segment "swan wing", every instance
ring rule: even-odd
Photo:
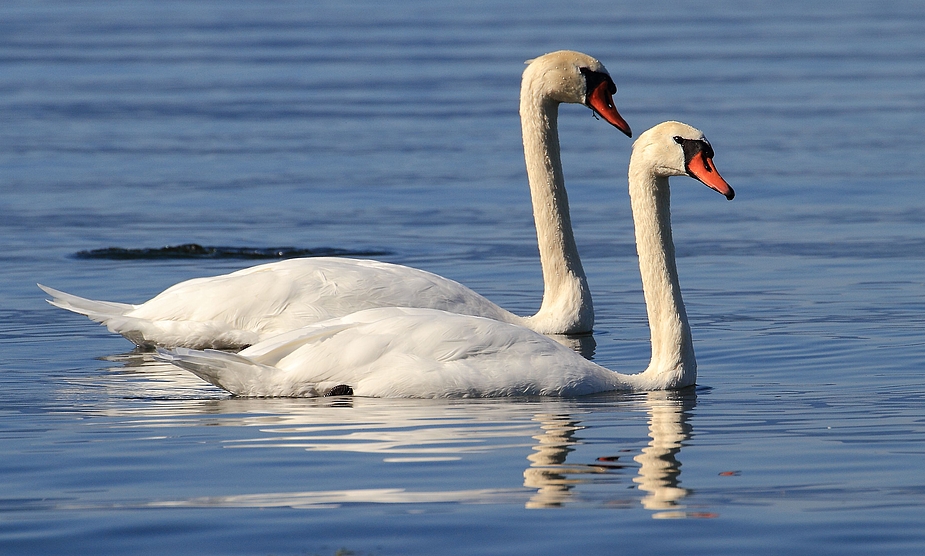
[[[192,279],[176,284],[145,303],[136,306],[88,300],[47,288],[55,305],[84,315],[103,324],[137,344],[201,348],[240,348],[313,323],[350,314],[363,309],[393,306],[423,307],[510,321],[518,318],[472,290],[456,282],[422,270],[376,261],[324,257],[287,260],[255,266],[225,275]]]
[[[355,395],[379,397],[478,397],[524,395],[577,395],[614,389],[615,374],[591,362],[551,339],[525,328],[489,319],[420,308],[382,308],[363,311],[291,332],[253,346],[230,358],[221,352],[187,350],[170,352],[180,366],[239,396],[304,396],[319,395],[338,386],[349,386]]]
[[[193,350],[186,348],[176,348],[173,352],[158,348],[157,359],[173,364],[194,374],[214,385],[240,396],[259,397],[297,396],[314,397],[319,395],[312,384],[302,383],[298,389],[275,390],[273,385],[282,384],[278,379],[281,371],[272,367],[258,364],[251,360],[232,353],[215,350]]]

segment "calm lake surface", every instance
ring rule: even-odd
[[[506,2],[127,2],[52,1],[0,3],[0,454],[0,551],[4,554],[704,554],[923,554],[925,543],[925,199],[921,175],[925,146],[925,2],[901,2]],[[637,135],[662,120],[678,119],[702,129],[715,147],[717,167],[739,194],[732,203],[689,178],[673,178],[673,212],[679,271],[699,362],[698,388],[689,392],[555,399],[443,400],[318,399],[238,400],[182,371],[158,364],[103,327],[47,305],[36,281],[92,298],[140,303],[181,279],[226,272],[261,262],[239,258],[85,258],[77,253],[104,248],[146,249],[180,245],[344,250],[433,271],[456,279],[523,315],[537,310],[542,287],[520,141],[518,94],[524,60],[562,47],[581,50],[603,60],[620,89],[614,100]],[[642,371],[649,359],[648,335],[625,182],[631,141],[579,105],[561,107],[560,134],[576,236],[595,299],[594,360],[623,373]]]

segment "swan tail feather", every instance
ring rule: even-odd
[[[94,321],[102,323],[111,318],[121,316],[135,308],[133,305],[115,302],[91,300],[48,287],[41,284],[36,285],[53,298],[47,303],[62,309],[86,316]]]
[[[36,285],[53,298],[46,302],[56,307],[85,316],[91,320],[106,326],[110,331],[121,335],[138,346],[148,348],[156,346],[186,346],[220,348],[242,348],[257,342],[260,338],[258,333],[246,330],[241,330],[220,321],[174,320],[170,319],[152,320],[131,316],[131,312],[139,307],[134,305],[114,302],[91,300],[54,289],[40,284]]]
[[[157,347],[157,359],[174,365],[190,372],[208,382],[237,396],[248,397],[317,397],[326,393],[317,389],[316,385],[303,383],[295,385],[286,380],[285,372],[279,369],[258,363],[249,358],[233,353],[214,350],[197,350],[185,348],[177,348],[170,350]]]

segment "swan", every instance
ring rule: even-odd
[[[573,396],[608,391],[681,389],[696,382],[696,363],[690,329],[680,291],[670,224],[669,176],[690,175],[731,200],[735,193],[713,166],[713,149],[700,131],[680,122],[664,122],[642,134],[634,144],[629,167],[629,186],[639,262],[651,334],[651,360],[645,372],[632,375],[620,374],[593,363],[549,337],[517,325],[489,319],[424,308],[382,308],[370,309],[294,330],[252,346],[236,354],[210,350],[158,350],[157,358],[178,366],[235,395],[257,397],[286,397],[354,394],[375,397],[477,397],[527,395]]]
[[[604,66],[593,57],[574,51],[556,51],[527,62],[522,81],[520,108],[525,158],[532,199],[545,289],[541,307],[535,315],[521,318],[457,282],[419,269],[375,261],[327,257],[294,259],[255,266],[221,276],[198,278],[176,284],[143,304],[135,305],[85,299],[39,284],[54,306],[87,316],[140,346],[238,349],[305,325],[369,308],[396,306],[425,307],[481,316],[521,325],[546,334],[573,334],[590,332],[593,325],[593,306],[572,231],[560,158],[557,127],[558,105],[563,102],[583,104],[629,137],[632,131],[612,102],[616,87]]]

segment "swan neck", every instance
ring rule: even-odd
[[[652,358],[646,374],[655,374],[662,387],[680,387],[692,384],[696,377],[696,365],[690,328],[680,290],[670,223],[670,191],[667,177],[655,175],[652,170],[631,161],[629,178],[631,200],[640,270],[647,310],[651,336]]]
[[[527,318],[535,330],[548,333],[575,333],[590,332],[593,325],[593,308],[587,280],[581,264],[572,229],[561,163],[557,124],[559,102],[545,95],[525,76],[520,109],[526,166],[531,193],[538,244],[544,282],[544,292],[542,306],[536,315]]]

